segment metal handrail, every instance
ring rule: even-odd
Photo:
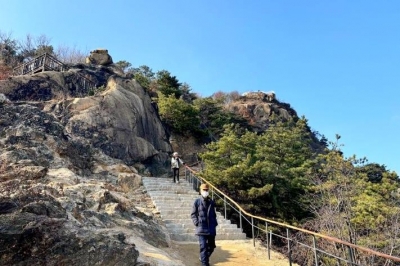
[[[255,247],[255,231],[256,229],[265,233],[268,258],[270,260],[270,252],[272,241],[272,236],[281,238],[287,241],[287,245],[289,265],[292,265],[292,245],[295,244],[312,250],[314,259],[315,266],[319,265],[320,256],[324,255],[337,260],[337,266],[342,262],[347,263],[347,265],[360,266],[366,265],[355,261],[355,252],[357,251],[366,253],[370,255],[378,257],[382,259],[386,259],[385,265],[400,265],[400,264],[392,264],[395,262],[400,262],[400,258],[376,251],[365,247],[359,246],[343,240],[294,226],[251,214],[245,211],[241,206],[211,183],[203,178],[194,170],[190,167],[186,165],[185,168],[185,176],[186,180],[193,184],[193,190],[194,188],[197,192],[201,183],[205,183],[209,185],[212,198],[217,197],[223,200],[224,218],[227,219],[227,205],[240,215],[239,224],[239,228],[243,229],[243,223],[244,221],[251,225],[253,244]],[[339,244],[346,248],[348,253],[347,258],[333,254],[317,246],[317,237],[324,240],[328,241],[332,244]],[[306,243],[302,243],[292,238],[291,238],[289,229],[304,233],[307,235],[312,236],[312,246]],[[268,227],[270,224],[281,227],[286,229],[286,236],[276,234],[271,231],[273,230],[268,231]],[[259,222],[265,223],[265,229],[255,223],[255,219]]]

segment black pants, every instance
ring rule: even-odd
[[[213,252],[216,247],[215,242],[215,235],[199,235],[200,254],[200,258],[202,265],[209,265],[209,258]]]
[[[179,183],[179,168],[172,168],[173,174],[173,182],[174,182],[178,181]]]

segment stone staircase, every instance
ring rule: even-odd
[[[169,231],[171,240],[178,241],[197,242],[198,238],[195,234],[195,227],[192,222],[190,215],[194,200],[199,197],[199,193],[192,189],[192,185],[181,177],[180,183],[178,184],[172,182],[171,178],[143,177],[143,184],[157,209],[160,213],[162,219],[165,223],[166,227]],[[246,239],[246,236],[238,226],[225,219],[220,213],[217,213],[217,217],[218,223],[216,240],[235,240]]]

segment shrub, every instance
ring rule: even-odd
[[[159,94],[158,102],[159,112],[162,120],[175,131],[183,133],[186,131],[198,131],[200,122],[199,117],[199,113],[198,109],[194,106],[186,102],[181,99],[176,99],[174,95],[171,95],[167,97],[160,93]]]

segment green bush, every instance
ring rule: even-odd
[[[199,110],[194,106],[186,102],[181,99],[176,99],[174,95],[165,96],[161,93],[159,93],[158,101],[159,113],[163,122],[170,126],[172,130],[177,132],[184,133],[188,131],[198,131],[200,122],[199,117]]]

